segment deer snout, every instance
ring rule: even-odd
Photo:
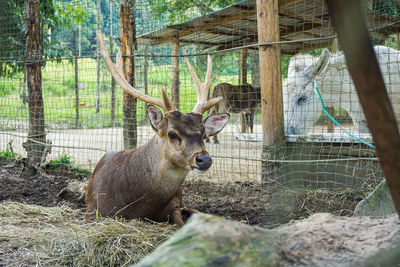
[[[201,171],[205,171],[209,169],[211,167],[212,161],[211,157],[208,155],[198,155],[200,156],[196,156],[195,161],[196,164],[198,169]]]

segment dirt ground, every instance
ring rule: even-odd
[[[190,179],[184,186],[184,200],[187,206],[194,208],[202,212],[221,216],[254,225],[273,226],[295,219],[305,218],[317,212],[328,212],[338,215],[351,215],[356,205],[360,201],[362,196],[352,191],[330,192],[285,191],[277,196],[278,188],[272,184],[261,186],[247,182],[215,183],[200,179],[194,180]],[[65,204],[75,209],[84,210],[84,188],[89,177],[76,171],[41,169],[37,170],[28,168],[23,160],[18,162],[0,163],[0,201],[8,200],[30,204],[34,204],[49,207]]]
[[[280,188],[273,184],[260,185],[247,182],[213,183],[204,179],[189,180],[184,187],[184,199],[188,207],[197,209],[202,212],[217,215],[249,224],[270,228],[282,225],[276,231],[290,232],[292,243],[285,245],[284,255],[288,262],[288,266],[322,266],[344,266],[366,251],[370,255],[387,246],[395,232],[400,231],[398,219],[394,217],[378,221],[351,217],[355,206],[366,194],[349,190],[331,192],[323,191],[309,191]],[[77,220],[83,219],[84,205],[84,187],[88,179],[88,174],[81,173],[77,170],[59,170],[27,168],[23,160],[9,163],[0,162],[0,202],[11,200],[12,201],[49,207],[69,206],[74,210],[79,211]],[[8,243],[0,238],[0,266],[6,262],[14,262],[15,258],[6,258],[10,255],[18,254],[10,250]],[[295,220],[309,217],[313,218],[304,222]],[[322,211],[330,214],[319,215]],[[317,217],[311,215],[317,213]],[[16,251],[21,248],[15,247]],[[330,260],[328,265],[326,259]]]

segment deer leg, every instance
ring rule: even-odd
[[[190,209],[184,204],[183,199],[183,191],[181,186],[177,193],[175,197],[179,200],[180,209],[182,214],[189,217],[191,214],[195,213],[199,213],[199,211],[195,209]]]
[[[183,221],[179,203],[179,199],[175,196],[167,205],[161,213],[157,216],[156,221],[168,221],[172,224],[175,224],[179,226],[179,227],[183,226],[184,222]]]
[[[250,111],[250,113],[246,113],[246,124],[249,129],[249,132],[252,133],[253,133],[254,119],[254,112]]]

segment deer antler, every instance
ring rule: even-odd
[[[135,97],[145,102],[156,105],[160,107],[166,111],[166,112],[176,110],[173,104],[168,97],[164,89],[162,89],[163,100],[144,94],[136,89],[131,85],[129,83],[124,76],[122,70],[122,57],[119,51],[117,55],[116,66],[112,61],[109,55],[105,46],[101,31],[97,31],[97,38],[99,47],[103,58],[106,64],[115,80],[116,80],[123,90]]]
[[[206,77],[204,83],[201,83],[198,77],[194,71],[188,59],[186,57],[185,59],[189,70],[196,87],[197,91],[197,102],[195,106],[192,111],[193,112],[202,114],[208,109],[215,105],[223,99],[221,96],[213,98],[209,100],[207,100],[208,98],[208,94],[211,82],[212,68],[212,59],[210,55],[208,55]]]

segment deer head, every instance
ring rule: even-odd
[[[229,119],[229,114],[225,113],[212,115],[203,120],[202,114],[208,109],[215,105],[222,100],[222,97],[216,97],[209,100],[207,99],[211,81],[212,67],[212,59],[209,54],[205,81],[201,83],[187,58],[186,62],[195,84],[197,91],[197,102],[191,113],[183,113],[177,110],[168,97],[164,89],[162,89],[162,100],[144,94],[136,89],[127,82],[122,72],[122,60],[121,55],[118,51],[116,65],[111,60],[105,47],[101,32],[98,30],[97,35],[99,47],[106,64],[115,80],[116,80],[124,91],[141,100],[150,104],[147,109],[149,119],[152,127],[158,135],[159,148],[159,152],[163,160],[174,167],[190,169],[201,172],[208,170],[212,162],[211,158],[205,149],[204,138],[216,135],[224,128]],[[160,107],[164,112],[164,116],[159,108],[154,106]]]

